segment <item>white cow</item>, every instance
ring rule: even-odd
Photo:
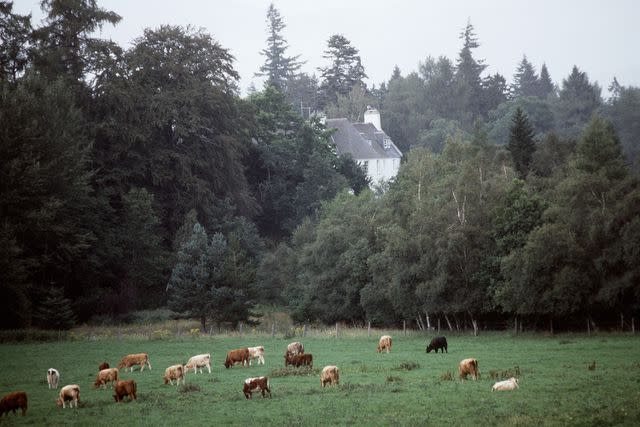
[[[58,400],[57,398],[56,404],[60,407],[66,408],[66,402],[70,400],[70,408],[74,407],[74,402],[76,409],[78,406],[80,390],[78,385],[74,384],[72,385],[67,385],[61,388]]]
[[[250,347],[248,348],[249,352],[249,365],[251,365],[251,360],[254,359],[258,359],[258,363],[260,366],[260,364],[264,365],[265,364],[264,355],[264,347],[262,346],[258,346],[256,347]]]
[[[507,391],[514,390],[519,388],[518,381],[518,379],[512,377],[507,380],[499,382],[496,382],[492,387],[492,391]]]
[[[47,372],[47,376],[46,376],[49,389],[56,389],[58,386],[59,379],[60,377],[59,373],[56,369],[52,368],[49,368]]]
[[[202,367],[207,367],[209,373],[211,373],[211,363],[210,365],[211,355],[209,354],[200,354],[190,358],[187,363],[184,367],[184,371],[185,375],[190,369],[193,369],[195,373],[198,373],[198,368],[200,368],[200,373],[202,373]]]

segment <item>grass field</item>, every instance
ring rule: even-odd
[[[92,341],[69,341],[40,344],[1,344],[0,353],[3,369],[0,378],[0,394],[18,390],[27,391],[29,398],[29,409],[26,418],[11,414],[1,422],[6,425],[216,425],[220,424],[253,425],[258,421],[271,425],[320,425],[324,424],[399,425],[640,425],[640,337],[607,334],[594,336],[570,335],[553,336],[529,335],[513,337],[506,333],[489,333],[476,337],[465,335],[448,335],[449,354],[425,354],[427,337],[416,333],[404,336],[399,332],[390,332],[395,337],[391,354],[375,353],[377,338],[357,334],[343,338],[315,337],[288,339],[254,335],[153,340],[108,339]],[[99,363],[105,360],[114,366],[124,354],[148,352],[154,370],[120,374],[123,379],[133,378],[138,384],[138,402],[114,403],[111,390],[91,388]],[[191,392],[163,384],[162,375],[167,366],[186,361],[190,355],[212,352],[212,374],[187,375],[187,385],[197,386]],[[307,352],[314,355],[314,370],[310,375],[282,375],[283,355],[287,342],[301,339]],[[76,383],[81,387],[81,403],[78,409],[59,409],[53,404],[58,392],[47,388],[45,373],[50,366],[61,372],[61,385]],[[228,349],[264,344],[266,352],[266,365],[225,369],[222,363]],[[246,377],[270,375],[273,399],[263,399],[257,394],[248,402],[242,394],[242,383]],[[513,392],[491,392],[490,371],[514,371],[519,368],[520,389]],[[457,363],[468,356],[478,358],[481,375],[480,380],[462,382],[457,379]],[[319,370],[328,363],[340,367],[340,387],[321,389],[319,383]],[[453,380],[442,379],[447,372],[453,373]],[[593,371],[587,368],[594,360],[597,366]]]

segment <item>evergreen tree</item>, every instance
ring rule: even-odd
[[[23,16],[13,13],[13,2],[9,1],[0,1],[0,80],[6,80],[15,82],[23,73],[29,62],[29,51],[33,41],[30,15]]]
[[[458,105],[458,111],[462,113],[466,113],[466,117],[460,117],[464,123],[470,127],[475,117],[480,116],[487,112],[482,109],[483,100],[481,75],[487,66],[483,64],[483,60],[476,60],[473,56],[473,50],[480,46],[472,25],[469,20],[467,25],[461,33],[459,38],[463,40],[463,47],[459,53],[457,61],[455,78],[456,84],[456,94]]]
[[[569,136],[577,137],[582,131],[584,126],[590,119],[592,115],[601,106],[601,100],[600,96],[601,90],[597,84],[591,84],[586,73],[581,71],[575,66],[574,66],[570,75],[562,83],[562,87],[559,93],[559,97],[555,102],[556,115],[559,127],[562,132]]]
[[[265,57],[265,63],[260,69],[260,73],[254,74],[257,76],[267,76],[265,85],[273,85],[281,90],[286,91],[288,87],[288,83],[301,67],[302,63],[298,61],[299,55],[293,57],[289,57],[285,55],[288,44],[282,35],[282,30],[286,27],[278,9],[277,10],[272,2],[267,10],[267,22],[268,30],[267,47],[259,53]]]
[[[483,111],[489,112],[497,108],[501,104],[507,101],[509,93],[506,79],[501,74],[498,73],[485,77],[482,82],[483,90]]]
[[[535,151],[534,132],[527,116],[519,106],[513,117],[509,140],[507,148],[511,154],[515,168],[520,178],[525,179],[528,174],[533,154]]]
[[[327,43],[327,49],[324,53],[323,58],[330,60],[330,66],[317,68],[321,73],[322,82],[320,87],[323,97],[323,105],[337,101],[338,95],[346,95],[357,85],[364,87],[363,79],[367,78],[357,49],[351,45],[350,41],[342,35],[337,34],[331,36]]]
[[[551,78],[548,70],[545,63],[543,63],[540,73],[537,95],[539,97],[545,99],[550,96],[554,96],[556,93],[556,87]]]
[[[61,288],[51,287],[42,299],[39,306],[34,314],[35,321],[38,326],[44,329],[65,330],[72,328],[76,321],[76,317],[71,307],[71,300],[64,297],[64,293]]]
[[[514,81],[511,86],[512,93],[513,97],[536,96],[540,93],[540,86],[541,82],[537,75],[533,66],[527,59],[526,55],[524,55],[514,74]]]

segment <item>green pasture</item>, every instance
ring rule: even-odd
[[[26,417],[11,414],[0,422],[6,425],[235,425],[254,425],[258,422],[274,425],[318,425],[331,424],[372,425],[638,425],[640,421],[640,338],[627,335],[527,335],[514,337],[507,333],[489,333],[476,337],[465,335],[448,335],[449,354],[425,354],[427,335],[392,333],[394,339],[392,353],[377,354],[375,350],[377,337],[354,334],[337,339],[326,336],[287,339],[262,335],[191,337],[152,340],[116,338],[38,343],[1,344],[0,353],[3,368],[0,377],[0,394],[22,389],[28,393],[29,407]],[[99,363],[105,360],[114,367],[124,354],[148,352],[153,369],[120,374],[123,379],[134,379],[138,385],[138,401],[115,404],[111,390],[91,388]],[[186,361],[189,356],[210,351],[213,360],[212,373],[187,375],[188,390],[163,384],[162,376],[167,366]],[[314,371],[306,375],[282,375],[284,348],[292,340],[300,340],[314,357]],[[81,387],[81,403],[78,409],[62,409],[55,406],[56,391],[47,389],[45,374],[50,366],[61,372],[61,385],[76,383]],[[266,352],[266,366],[223,368],[224,356],[229,349],[263,344]],[[273,397],[263,400],[258,393],[248,402],[241,392],[245,377],[270,375]],[[513,392],[491,392],[490,371],[499,374],[519,371],[520,389]],[[457,362],[466,357],[478,358],[481,377],[478,381],[460,381],[457,377]],[[340,368],[340,387],[321,389],[319,382],[319,370],[330,363]],[[453,380],[445,380],[447,371],[453,373]],[[595,369],[587,369],[595,360]]]

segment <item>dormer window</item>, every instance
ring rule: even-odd
[[[391,148],[391,140],[388,138],[384,138],[383,143],[384,149],[387,150]]]

